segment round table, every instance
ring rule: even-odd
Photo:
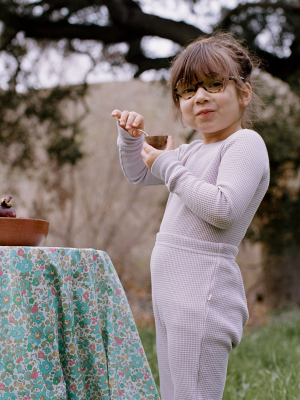
[[[81,400],[98,399],[158,400],[159,396],[152,375],[126,296],[110,258],[105,252],[92,249],[33,247],[0,247],[0,399],[49,400],[68,399]]]

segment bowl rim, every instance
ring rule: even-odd
[[[147,135],[149,136],[145,137],[145,141],[147,138],[155,138],[160,137],[163,138],[161,137],[168,138],[169,135]]]
[[[41,219],[26,218],[20,217],[0,217],[1,222],[3,220],[7,220],[5,221],[11,220],[18,221],[22,220],[23,221],[37,221],[49,223],[49,221]]]

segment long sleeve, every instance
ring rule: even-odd
[[[221,156],[216,183],[212,184],[205,181],[194,176],[186,166],[184,166],[175,151],[170,151],[159,156],[155,161],[152,167],[152,173],[157,177],[164,181],[170,192],[175,193],[188,208],[199,217],[214,226],[221,229],[227,229],[242,217],[253,197],[264,175],[269,173],[269,164],[267,152],[265,145],[262,139],[256,132],[248,130],[241,130],[232,135],[224,141],[220,156]]]
[[[136,185],[160,185],[164,184],[164,181],[158,178],[151,173],[145,165],[141,156],[141,153],[144,141],[142,136],[135,138],[131,136],[123,129],[118,125],[118,130],[119,134],[117,142],[119,147],[119,154],[121,166],[124,174],[128,181]]]

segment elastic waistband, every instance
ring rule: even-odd
[[[190,250],[204,254],[217,255],[232,259],[234,259],[238,253],[238,247],[229,244],[209,242],[207,241],[202,241],[188,237],[173,234],[161,233],[156,234],[156,243],[159,244],[165,243],[164,244],[178,248],[190,249]]]

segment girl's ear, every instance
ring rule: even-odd
[[[240,102],[241,106],[245,108],[250,102],[252,97],[252,89],[251,85],[247,82],[245,83],[246,89],[241,92]]]

